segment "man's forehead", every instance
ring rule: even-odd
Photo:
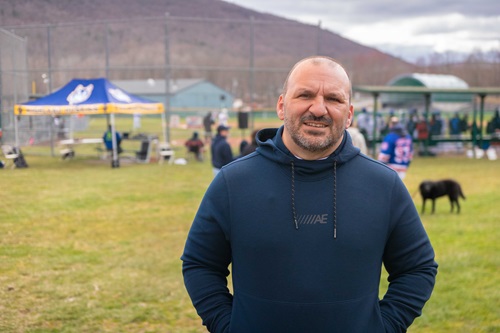
[[[329,85],[333,85],[342,86],[349,91],[348,94],[351,95],[351,83],[347,73],[343,67],[333,59],[326,57],[310,57],[302,60],[295,64],[289,73],[285,81],[283,88],[283,94],[286,95],[287,91],[298,83],[311,80],[311,82],[323,82]]]
[[[341,81],[348,82],[349,80],[345,72],[342,67],[335,63],[324,60],[320,62],[313,62],[312,60],[299,64],[295,69],[290,76],[290,81],[299,81],[303,80],[318,81],[323,81],[329,83],[333,83]]]
[[[307,70],[307,68],[303,68],[305,69],[297,72],[296,75],[292,76],[289,82],[289,89],[298,90],[314,90],[320,87],[326,88],[329,90],[345,89],[349,89],[350,85],[349,84],[348,78],[339,73],[321,70],[317,71],[312,70]]]

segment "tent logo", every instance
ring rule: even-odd
[[[81,84],[80,84],[68,95],[67,100],[71,106],[72,105],[78,104],[84,102],[88,99],[89,99],[92,93],[94,86],[93,84],[89,84],[86,88]]]
[[[108,91],[114,98],[122,102],[130,103],[133,100],[128,95],[121,90],[116,88],[109,88]]]

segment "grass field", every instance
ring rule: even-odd
[[[186,236],[198,205],[212,177],[210,162],[191,162],[186,165],[171,165],[122,163],[119,169],[111,169],[109,161],[100,160],[94,156],[80,156],[78,149],[76,159],[68,161],[38,153],[48,147],[25,147],[29,169],[0,170],[0,332],[135,332],[205,332],[190,302],[182,282],[180,257]],[[500,236],[498,203],[500,199],[500,161],[473,160],[458,156],[415,158],[405,181],[410,193],[414,194],[420,180],[453,177],[461,182],[468,200],[462,202],[462,214],[450,214],[447,198],[438,200],[436,214],[424,214],[422,218],[436,251],[439,270],[434,294],[410,330],[414,333],[429,332],[500,332]],[[191,135],[191,130],[179,130],[172,132],[173,140],[180,144]],[[100,136],[105,127],[100,121],[90,125],[89,133]],[[144,130],[162,132],[158,123],[143,119]],[[126,128],[129,120],[119,118],[117,127]],[[184,157],[183,147],[176,147],[178,157]],[[420,198],[415,194],[415,205],[420,209]],[[381,284],[381,294],[386,287],[384,280]],[[259,122],[259,127],[266,127],[268,123]]]

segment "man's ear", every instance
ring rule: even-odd
[[[346,124],[346,129],[353,125],[354,119],[354,108],[352,104],[351,104],[349,108],[349,113]]]
[[[276,106],[276,111],[278,116],[280,120],[284,120],[284,100],[283,95],[280,95]]]

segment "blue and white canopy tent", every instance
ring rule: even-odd
[[[113,165],[118,165],[118,160],[117,145],[115,141],[115,135],[114,114],[160,114],[164,117],[164,108],[162,103],[152,101],[130,94],[119,88],[103,77],[95,79],[74,79],[58,90],[49,95],[36,100],[15,105],[14,110],[14,114],[20,116],[29,115],[33,116],[40,115],[48,115],[57,116],[78,114],[79,115],[105,114],[109,115],[110,123],[113,133]],[[16,145],[18,145],[17,120],[15,127],[16,137]],[[165,124],[164,118],[162,123]],[[166,127],[163,126],[164,132]],[[166,141],[166,133],[164,135]]]

